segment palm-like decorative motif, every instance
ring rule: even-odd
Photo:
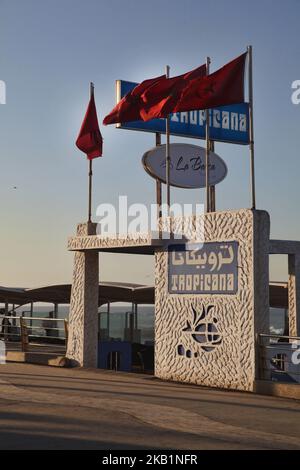
[[[192,337],[200,346],[204,351],[208,352],[214,350],[222,341],[222,336],[217,327],[217,320],[215,317],[211,318],[207,318],[210,312],[214,307],[213,305],[206,306],[208,307],[202,306],[202,313],[198,313],[192,305],[193,317],[193,321],[191,322],[187,321],[187,326],[182,330],[186,333],[190,333]]]

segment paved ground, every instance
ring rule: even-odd
[[[97,370],[66,369],[25,364],[0,364],[0,449],[275,449],[300,449],[300,401],[261,396],[244,393],[223,391],[160,381],[150,376]]]

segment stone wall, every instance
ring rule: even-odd
[[[204,217],[204,242],[215,242],[237,241],[239,245],[238,252],[238,289],[236,294],[172,294],[168,292],[168,254],[166,250],[156,251],[156,264],[155,287],[156,291],[155,314],[155,375],[164,379],[217,387],[253,391],[255,379],[258,373],[258,361],[256,357],[256,333],[267,333],[269,326],[269,268],[268,261],[269,239],[269,215],[263,211],[241,210],[235,211],[209,213],[198,217]],[[185,331],[188,322],[192,324],[194,315],[205,317],[205,321],[215,325],[222,341],[210,350],[206,350],[194,340],[193,335]]]
[[[98,335],[98,296],[99,274],[98,251],[77,251],[74,255],[73,280],[72,283],[69,322],[69,334],[67,352],[66,356],[74,366],[91,367],[97,367]],[[87,235],[94,235],[96,232],[96,224],[78,224],[77,231],[78,237]]]

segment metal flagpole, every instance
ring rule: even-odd
[[[89,171],[88,176],[89,176],[88,195],[88,223],[92,222],[91,221],[92,209],[92,178],[93,174],[92,167],[92,159],[90,159],[89,162]],[[90,97],[91,99],[94,95],[94,86],[93,82],[90,82]]]
[[[207,109],[206,112],[206,161],[205,166],[206,188],[206,212],[210,212],[210,205],[209,174],[209,154],[210,150],[209,129],[209,109]],[[210,57],[206,57],[206,75],[210,75],[209,74]]]
[[[160,180],[156,178],[156,194],[157,214],[157,220],[159,237],[160,239],[162,235],[161,226],[161,220],[162,214],[161,210],[162,200],[162,184]],[[156,147],[160,145],[161,145],[161,134],[156,132],[155,137],[155,143]]]
[[[215,185],[210,185],[210,210],[211,212],[215,212],[216,210],[216,189]],[[213,152],[215,151],[214,145],[214,141],[210,140],[210,151]]]
[[[251,204],[252,210],[256,208],[255,182],[254,154],[254,140],[253,117],[253,88],[252,65],[252,46],[247,46],[248,56],[248,90],[249,97],[248,95],[249,101],[249,137],[250,143],[249,141],[250,157],[250,173],[251,183],[250,181],[251,189]]]
[[[170,216],[170,118],[169,114],[166,120],[166,176],[167,196],[167,200],[168,216]],[[169,78],[170,72],[170,68],[167,64],[166,69],[166,77]]]

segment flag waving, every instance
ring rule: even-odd
[[[177,103],[172,112],[180,112],[211,108],[215,107],[241,103],[244,102],[244,76],[245,64],[247,53],[244,53],[215,72],[202,78],[197,79],[190,81],[183,91],[180,98]]]
[[[98,157],[102,156],[102,149],[103,141],[98,122],[97,114],[94,97],[94,93],[92,93],[84,119],[77,139],[76,141],[76,145],[82,152],[86,153],[88,159],[91,160]]]
[[[161,118],[165,117],[172,112],[180,97],[182,92],[188,85],[191,81],[197,78],[203,78],[206,74],[206,66],[205,64],[192,71],[179,76],[164,79],[147,88],[142,95],[142,98],[144,103],[141,112],[142,119],[145,121],[156,118]]]
[[[142,118],[140,113],[143,102],[141,97],[144,91],[153,85],[160,82],[165,79],[165,75],[146,80],[145,80],[124,96],[108,115],[103,119],[103,124],[107,125],[116,123],[129,122],[143,119]]]
[[[171,113],[205,109],[240,103],[244,102],[244,72],[247,53],[244,53],[221,68],[217,71],[209,75],[206,75],[206,65],[202,65],[194,70],[179,76],[168,78],[165,75],[144,81],[138,85],[131,91],[125,95],[113,109],[104,119],[103,124],[121,123],[139,120],[147,121],[156,118],[165,118]]]

